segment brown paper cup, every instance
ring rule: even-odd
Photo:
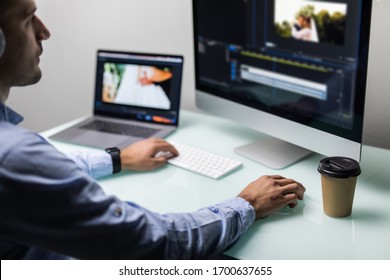
[[[357,177],[361,172],[359,163],[352,159],[341,157],[333,157],[329,158],[325,158],[319,163],[318,170],[321,174],[322,195],[323,201],[323,210],[328,216],[335,217],[347,217],[351,215],[357,179]]]
[[[324,212],[329,216],[334,217],[346,217],[351,215],[354,197],[356,182],[358,177],[344,178],[333,178],[323,175],[321,175],[323,205]]]

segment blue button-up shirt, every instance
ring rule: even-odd
[[[62,154],[39,135],[16,126],[23,118],[6,106],[0,104],[0,259],[62,259],[67,258],[92,259],[176,259],[207,258],[224,250],[236,242],[239,237],[253,222],[256,216],[253,207],[241,198],[233,198],[216,205],[204,208],[192,213],[158,214],[150,211],[132,202],[124,202],[114,196],[105,194],[94,178],[109,175],[112,171],[112,164],[109,156],[104,152],[93,154],[82,153],[70,156]]]

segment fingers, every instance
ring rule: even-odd
[[[280,175],[271,175],[267,176],[269,177],[276,180],[286,179],[286,178]]]
[[[179,153],[175,147],[169,143],[167,142],[163,142],[165,143],[161,143],[158,147],[160,150],[161,151],[166,151],[170,152],[175,156],[179,155]]]
[[[283,195],[294,194],[296,195],[298,199],[302,200],[304,195],[305,190],[306,191],[305,187],[301,184],[297,182],[294,182],[290,183],[281,187]]]
[[[153,166],[154,164],[153,168],[156,168],[164,166],[167,162],[168,158],[167,158],[163,156],[159,156],[161,157],[157,157],[153,159]]]
[[[284,200],[284,205],[288,205],[291,208],[295,208],[298,204],[298,200],[302,200],[306,189],[302,184],[291,179],[282,179],[278,182],[281,183],[280,189],[281,188],[282,199]]]
[[[173,156],[177,156],[179,154],[176,148],[172,145],[166,141],[162,139],[158,138],[149,138],[151,139],[146,140],[151,142],[153,146],[153,150],[154,154],[157,154],[159,152],[169,152],[173,154]]]
[[[292,193],[285,195],[284,198],[286,200],[285,205],[287,205],[291,208],[293,208],[297,206],[298,204],[298,200],[296,195]]]
[[[281,191],[282,195],[285,195],[293,193],[297,196],[298,199],[302,200],[306,189],[302,184],[292,179],[286,178],[282,176],[278,175],[271,175],[270,177],[274,179],[277,184],[281,187]]]
[[[275,193],[274,199],[275,201],[279,200],[283,205],[287,205],[291,208],[295,208],[298,204],[298,200],[303,200],[306,189],[302,184],[292,179],[286,178],[282,176],[278,175],[267,176],[274,180],[276,195]]]

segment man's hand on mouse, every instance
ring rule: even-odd
[[[170,152],[174,156],[178,156],[178,151],[170,144],[162,139],[154,138],[150,138],[135,143],[122,150],[121,151],[121,156],[122,170],[143,171],[147,171],[155,169],[162,166],[166,164],[168,158],[162,155],[156,156],[160,152]]]
[[[286,206],[294,207],[298,204],[298,200],[302,200],[306,190],[304,186],[295,180],[286,178],[279,175],[274,175],[270,176],[263,176],[249,184],[238,196],[246,200],[255,208],[256,214],[256,219],[264,218],[276,211],[281,209]]]

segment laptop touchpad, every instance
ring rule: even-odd
[[[83,145],[99,147],[104,148],[117,146],[121,143],[130,140],[128,136],[119,135],[104,133],[100,133],[92,131],[86,131],[80,135],[73,138],[72,141],[76,142]]]

